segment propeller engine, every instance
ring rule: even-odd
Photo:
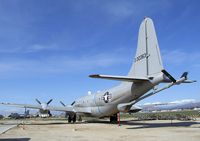
[[[43,110],[47,110],[48,105],[54,100],[52,99],[51,99],[46,103],[40,103],[42,102],[37,99],[34,99],[38,102],[37,103],[41,105],[42,109]]]

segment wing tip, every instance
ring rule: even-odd
[[[89,75],[89,77],[94,78],[99,78],[101,76],[98,74],[91,74],[93,75]]]

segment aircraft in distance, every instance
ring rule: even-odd
[[[148,104],[140,105],[139,108],[140,106],[142,110],[140,111],[143,112],[147,112],[162,111],[172,111],[183,110],[194,109],[194,110],[198,109],[196,110],[200,109],[200,101],[190,100],[183,100],[179,101],[164,103],[160,103]]]
[[[39,113],[38,116],[43,118],[48,117],[52,116],[51,115],[50,110],[48,108],[49,104],[51,103],[53,99],[51,99],[46,103],[42,103],[37,99],[35,99],[36,101],[39,105],[22,104],[8,103],[0,103],[1,104],[3,105],[14,106],[27,109],[28,108],[35,109],[39,109]]]
[[[52,107],[48,106],[48,110],[64,111],[68,113],[68,122],[76,122],[76,116],[79,115],[92,116],[100,118],[110,117],[110,122],[114,122],[117,121],[117,113],[122,112],[137,112],[140,108],[134,104],[146,98],[166,89],[170,88],[171,86],[178,85],[182,83],[191,83],[196,81],[188,80],[187,77],[188,73],[184,72],[178,80],[177,80],[166,71],[163,66],[161,56],[154,26],[153,21],[149,18],[145,17],[140,26],[139,32],[138,39],[137,49],[135,58],[133,59],[133,63],[131,68],[127,76],[102,75],[98,74],[90,75],[90,77],[95,78],[114,80],[121,81],[119,85],[110,89],[102,91],[82,97],[74,101],[71,105],[67,105],[64,107]],[[163,88],[158,88],[159,83],[168,83]],[[152,92],[146,93],[151,90]]]
[[[8,117],[14,119],[26,118],[30,118],[29,110],[27,110],[27,112],[26,110],[24,114],[15,113],[11,113]]]
[[[4,116],[0,114],[0,120],[4,118]]]

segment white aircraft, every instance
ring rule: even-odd
[[[0,103],[1,104],[3,105],[14,106],[22,108],[25,108],[25,112],[27,108],[35,109],[39,109],[39,114],[38,116],[43,118],[51,116],[51,114],[49,108],[48,108],[50,103],[51,103],[53,99],[50,99],[47,103],[43,102],[43,103],[41,102],[37,99],[35,99],[38,104],[39,105],[24,104],[7,103]]]
[[[110,122],[117,121],[117,113],[122,112],[136,112],[142,108],[133,105],[143,99],[155,94],[168,88],[174,85],[178,85],[182,83],[191,83],[196,81],[187,80],[187,72],[184,72],[182,76],[177,80],[170,75],[164,68],[162,62],[161,56],[154,26],[153,21],[149,18],[144,18],[140,26],[139,32],[137,49],[135,58],[133,60],[133,64],[127,76],[99,75],[101,74],[90,75],[90,77],[95,78],[114,80],[121,81],[119,85],[110,89],[99,92],[95,94],[91,94],[80,98],[74,101],[71,105],[67,105],[64,107],[48,107],[49,111],[50,110],[64,111],[68,113],[68,122],[76,122],[76,115],[81,115],[92,116],[101,118],[106,117],[110,117]],[[168,83],[163,88],[158,88],[159,83]],[[153,92],[146,93],[151,90]]]

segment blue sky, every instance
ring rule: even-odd
[[[69,104],[75,99],[81,96],[86,95],[88,91],[94,92],[112,87],[118,84],[119,82],[94,79],[89,78],[88,75],[95,73],[119,75],[126,75],[130,68],[136,50],[139,25],[145,16],[151,17],[154,21],[164,65],[167,70],[177,78],[185,71],[189,71],[189,77],[192,79],[200,80],[199,72],[200,68],[200,43],[199,38],[200,26],[199,6],[200,2],[197,0],[177,0],[173,1],[167,0],[153,0],[155,1],[142,0],[138,1],[134,0],[47,0],[17,0],[13,1],[9,0],[0,0],[0,98],[2,102],[8,102],[36,104],[34,99],[37,98],[44,102],[53,97],[52,105],[60,105],[59,100]],[[200,100],[199,83],[176,86],[157,95],[142,101],[141,103],[158,101],[165,102],[183,99],[193,99]],[[0,109],[6,109],[6,107],[1,107]]]

